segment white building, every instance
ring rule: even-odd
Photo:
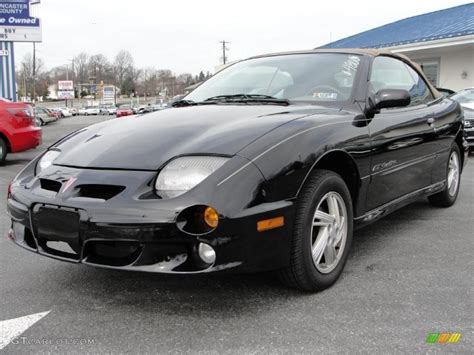
[[[456,91],[468,87],[474,87],[474,2],[463,5],[412,17],[382,26],[328,44],[320,48],[385,48],[395,52],[404,54],[420,64],[429,80],[437,87],[446,88]]]

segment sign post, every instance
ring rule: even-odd
[[[14,42],[42,42],[42,35],[40,19],[35,17],[30,16],[30,4],[39,2],[30,2],[30,0],[0,0],[0,96],[11,100],[16,101],[17,97],[16,92],[15,69],[14,52]]]

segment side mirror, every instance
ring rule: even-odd
[[[409,105],[411,101],[410,93],[406,90],[396,89],[381,89],[376,93],[375,98],[375,109],[379,110],[383,108],[387,108],[404,107]]]

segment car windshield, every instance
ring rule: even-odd
[[[129,105],[122,105],[118,108],[123,109],[129,109],[132,107]]]
[[[304,54],[279,55],[246,60],[233,65],[218,73],[201,85],[183,99],[195,102],[200,102],[224,95],[247,95],[251,97],[267,97],[290,100],[292,103],[300,101],[307,102],[340,102],[348,100],[351,96],[354,80],[359,68],[360,56],[351,54],[335,53],[310,53]]]
[[[457,101],[462,104],[467,103],[474,103],[474,89],[468,89],[457,92],[450,97],[451,98]]]

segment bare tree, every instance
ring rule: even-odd
[[[134,61],[131,53],[125,50],[121,50],[116,56],[113,63],[113,70],[115,78],[115,83],[122,88],[123,85],[126,79],[131,79],[128,77],[134,76]]]
[[[41,58],[37,58],[33,62],[33,57],[31,53],[26,53],[21,63],[20,70],[18,74],[21,90],[24,96],[32,95],[33,91],[33,85],[35,85],[36,90],[38,85],[36,78],[40,77],[42,74],[44,66],[44,62]],[[35,61],[35,69],[33,67]],[[45,90],[37,90],[37,92]],[[36,73],[34,78],[33,73]]]
[[[19,90],[25,97],[35,91],[41,95],[47,95],[47,87],[52,84],[56,84],[58,80],[63,80],[67,77],[74,80],[76,85],[79,85],[79,91],[89,86],[80,86],[89,82],[89,79],[94,79],[96,84],[113,84],[120,87],[122,94],[128,95],[133,94],[152,96],[162,93],[171,96],[184,93],[185,88],[199,81],[207,79],[211,76],[209,72],[205,75],[203,71],[194,76],[189,73],[175,74],[170,69],[156,69],[152,67],[141,69],[134,66],[134,60],[132,54],[125,50],[121,50],[111,63],[105,55],[100,53],[93,55],[83,52],[75,56],[73,60],[73,71],[72,76],[67,65],[56,67],[45,73],[43,61],[37,57],[36,64],[36,81],[33,77],[33,59],[31,53],[25,56],[17,74],[19,85]],[[36,85],[33,91],[33,81]]]
[[[106,82],[112,78],[110,78],[111,70],[111,66],[107,58],[102,54],[93,55],[89,58],[88,65],[88,69],[89,77],[93,77],[97,83],[102,81]]]
[[[88,81],[88,70],[89,54],[83,52],[74,57],[73,62],[74,60],[74,67],[75,77],[77,81],[79,81],[80,84],[89,82]]]

